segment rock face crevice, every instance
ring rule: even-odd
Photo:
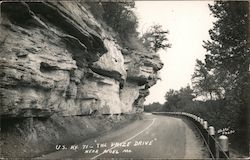
[[[0,61],[0,90],[1,106],[0,115],[6,117],[48,117],[55,113],[64,116],[89,115],[98,112],[102,114],[111,114],[132,113],[141,112],[143,109],[143,104],[145,97],[149,94],[148,89],[155,84],[158,78],[157,73],[163,66],[158,56],[154,53],[145,53],[134,50],[129,50],[125,55],[122,51],[122,49],[111,36],[98,22],[86,8],[85,4],[81,2],[62,1],[58,2],[41,2],[37,3],[19,2],[14,3],[2,2],[1,7],[2,11],[1,15],[0,42],[0,50],[1,54]]]

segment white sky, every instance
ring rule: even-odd
[[[145,32],[149,26],[151,26],[154,24],[159,24],[163,26],[163,29],[168,29],[170,32],[168,36],[169,41],[172,45],[172,47],[166,51],[159,51],[160,56],[164,64],[163,68],[160,72],[161,81],[158,81],[156,85],[150,88],[150,95],[146,99],[145,104],[156,102],[164,103],[165,99],[164,97],[166,93],[169,89],[175,89],[177,90],[189,84],[191,85],[191,76],[194,72],[195,60],[198,59],[203,60],[205,55],[206,51],[202,46],[204,40],[208,40],[209,38],[208,30],[212,28],[212,24],[213,18],[210,14],[210,11],[208,7],[208,3],[212,4],[212,1],[136,1],[136,9],[135,11],[138,16],[139,20],[139,32]]]

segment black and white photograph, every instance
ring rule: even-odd
[[[92,160],[98,159],[131,160],[140,159],[144,160],[209,159],[213,160],[228,159],[250,159],[250,14],[249,0],[241,1],[225,0],[221,1],[207,0],[72,0],[0,0],[0,139],[0,160],[12,159],[59,160],[63,159]]]

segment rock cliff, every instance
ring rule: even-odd
[[[143,53],[135,50],[125,49],[121,48],[116,41],[98,22],[86,8],[83,3],[67,1],[53,2],[46,2],[32,3],[24,2],[14,3],[2,2],[1,7],[0,50],[1,54],[0,61],[0,86],[1,108],[0,114],[4,117],[48,117],[55,113],[64,116],[87,115],[97,112],[103,114],[113,114],[141,112],[143,109],[143,103],[145,98],[148,94],[148,89],[157,82],[157,71],[161,69],[163,65],[157,55],[153,53]]]
[[[83,2],[69,1],[51,2],[4,2],[0,3],[1,7],[0,48],[0,95],[1,139],[0,143],[1,157],[11,158],[16,157],[36,157],[54,151],[57,144],[73,144],[89,138],[94,137],[122,126],[138,118],[143,110],[143,104],[145,97],[149,94],[148,89],[157,82],[157,71],[161,69],[163,65],[157,55],[153,53],[146,53],[133,49],[120,47],[113,35],[115,33],[107,29],[102,22],[96,20]]]

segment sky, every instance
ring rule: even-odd
[[[138,31],[145,33],[148,28],[154,24],[158,24],[162,25],[164,30],[169,30],[169,34],[168,37],[169,41],[172,45],[172,47],[166,51],[161,50],[158,53],[164,65],[163,69],[160,70],[160,76],[161,80],[157,81],[157,84],[150,88],[150,95],[146,99],[145,104],[156,102],[160,102],[162,105],[165,101],[165,95],[168,90],[171,89],[179,90],[180,88],[191,84],[191,77],[194,71],[196,59],[204,60],[206,51],[202,46],[204,40],[208,40],[209,38],[208,30],[212,28],[212,23],[214,20],[207,5],[213,3],[213,1],[135,1],[136,5],[135,12],[139,20],[139,26]]]

